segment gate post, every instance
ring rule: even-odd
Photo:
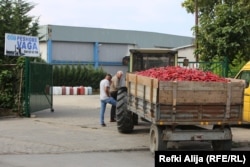
[[[25,115],[26,117],[30,117],[30,106],[29,102],[30,104],[29,96],[30,92],[29,91],[30,89],[29,84],[30,80],[29,73],[30,65],[30,61],[29,57],[25,57]]]
[[[224,62],[224,69],[225,67],[224,73],[224,77],[228,77],[229,67],[228,59],[229,58],[225,57]]]

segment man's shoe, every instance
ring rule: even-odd
[[[106,127],[106,124],[104,123],[100,125],[103,127]]]
[[[112,119],[111,118],[110,122],[116,122],[116,120]]]

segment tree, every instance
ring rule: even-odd
[[[21,72],[20,67],[22,67],[24,63],[24,57],[6,56],[3,55],[4,51],[5,39],[5,33],[9,33],[25,35],[36,36],[38,35],[39,22],[39,18],[33,16],[29,16],[28,13],[33,9],[35,5],[27,2],[23,0],[0,0],[0,86],[0,108],[10,109],[17,110],[18,101],[20,100],[18,96],[20,94],[19,89],[22,82]],[[17,65],[12,64],[18,64]]]
[[[4,51],[4,47],[5,33],[21,34],[24,35],[36,36],[38,35],[39,23],[39,17],[29,16],[28,14],[35,6],[35,4],[26,2],[25,0],[0,0],[0,63],[16,63],[17,59],[17,57],[11,57],[5,56],[3,55]]]
[[[199,55],[200,59],[206,61],[212,61],[216,60],[221,61],[227,61],[230,65],[242,64],[238,62],[244,62],[250,60],[250,19],[249,21],[250,13],[249,14],[250,6],[250,1],[248,0],[187,0],[181,4],[186,8],[187,12],[195,13],[195,1],[197,2],[198,6],[198,13],[199,23],[197,27],[193,26],[193,30],[197,30],[197,39],[198,47],[195,52],[195,53]]]

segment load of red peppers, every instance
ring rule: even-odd
[[[156,78],[160,80],[161,81],[193,81],[218,82],[227,82],[229,81],[225,78],[219,76],[208,71],[203,71],[198,69],[179,67],[181,66],[169,66],[165,67],[153,68],[147,70],[136,72],[136,74],[149,77]]]

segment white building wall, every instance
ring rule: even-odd
[[[184,57],[190,61],[188,62],[194,62],[196,61],[194,53],[194,46],[189,46],[191,47],[187,47],[179,48],[178,51],[178,57]],[[181,59],[182,61],[184,60],[182,59]]]
[[[41,58],[47,62],[47,43],[45,42],[39,42],[39,46]]]

